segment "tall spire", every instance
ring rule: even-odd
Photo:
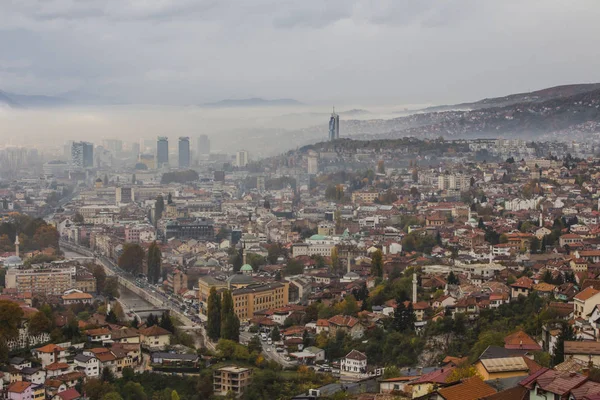
[[[15,245],[15,252],[17,257],[19,257],[19,247],[20,243],[18,233],[16,234]]]
[[[418,284],[417,278],[417,274],[415,273],[413,273],[413,282],[412,280],[413,285],[413,289],[412,300],[413,304],[417,302],[417,282]]]

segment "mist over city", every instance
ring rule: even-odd
[[[600,400],[600,56],[597,50],[600,3],[592,0],[418,0],[0,0],[0,400]]]

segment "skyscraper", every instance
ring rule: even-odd
[[[88,142],[73,142],[71,146],[71,158],[73,167],[82,168],[86,168],[93,167],[94,161],[93,144]]]
[[[241,150],[237,152],[236,157],[236,161],[237,167],[242,168],[246,167],[248,163],[248,152],[244,150]]]
[[[189,137],[179,137],[178,150],[178,164],[180,169],[189,168],[190,166],[190,146]]]
[[[339,115],[335,113],[335,108],[334,108],[330,118],[329,125],[329,140],[332,141],[338,139],[339,139]]]
[[[207,135],[200,135],[197,140],[197,149],[198,155],[206,154],[210,154],[210,141]]]
[[[157,154],[156,152],[157,168],[163,167],[162,166],[169,163],[169,155],[168,138],[160,135],[157,139]]]

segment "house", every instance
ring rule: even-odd
[[[528,296],[532,290],[534,283],[530,278],[524,276],[519,278],[515,283],[511,284],[511,298],[516,299],[520,296]]]
[[[218,396],[225,396],[230,392],[231,392],[238,396],[242,395],[251,381],[252,369],[234,366],[227,366],[215,370],[213,376],[213,384],[214,394]]]
[[[37,385],[43,384],[46,379],[46,371],[41,368],[37,367],[27,367],[20,370],[22,375],[22,380],[30,382]]]
[[[58,376],[67,373],[71,371],[71,365],[67,363],[60,362],[57,362],[50,364],[45,367],[46,372],[46,376],[49,378]]]
[[[141,344],[146,348],[154,348],[163,349],[170,345],[170,337],[171,333],[165,329],[157,325],[147,328],[143,329],[139,331],[140,335]]]
[[[324,350],[314,346],[306,347],[303,351],[314,354],[314,361],[318,362],[319,361],[324,361],[325,359],[325,352]]]
[[[34,385],[30,382],[22,381],[19,381],[12,383],[8,386],[6,395],[8,400],[33,400],[33,394],[34,390],[33,389]]]
[[[54,344],[49,344],[36,349],[33,349],[31,352],[34,357],[39,359],[41,363],[43,368],[44,368],[53,363],[58,362],[65,363],[67,360],[67,350],[61,347]]]
[[[111,335],[111,331],[106,328],[99,328],[95,329],[91,329],[86,331],[86,335],[89,342],[93,342],[100,343],[104,344],[112,342]]]
[[[92,355],[79,354],[74,357],[75,369],[84,372],[88,378],[95,378],[101,375],[100,363],[99,359]]]
[[[333,337],[337,334],[338,331],[342,331],[348,334],[353,338],[359,338],[363,336],[364,332],[364,327],[360,323],[358,319],[351,316],[340,315],[336,315],[328,320],[329,326],[329,335]]]
[[[589,286],[573,297],[574,303],[574,318],[585,318],[591,313],[593,309],[596,304],[600,304],[600,290],[596,290],[593,286]]]
[[[510,378],[528,375],[529,370],[528,366],[522,357],[506,357],[502,358],[481,359],[476,362],[475,367],[479,375],[486,381],[498,379]]]
[[[423,375],[410,383],[412,391],[412,398],[415,399],[433,392],[439,387],[448,385],[447,380],[450,375],[455,369],[455,367],[442,367],[442,368],[432,371]]]
[[[52,400],[78,400],[82,399],[82,397],[77,391],[75,388],[71,388],[64,391],[57,393],[56,395],[52,397]]]
[[[583,386],[586,382],[588,378],[586,376],[568,371],[557,371],[544,368],[520,381],[519,384],[529,390],[529,399],[533,400],[544,399],[571,399],[570,394],[573,390]]]
[[[76,289],[72,289],[65,292],[61,298],[64,305],[81,304],[92,304],[93,297],[91,294],[82,292],[82,291]]]
[[[353,350],[349,353],[341,360],[340,371],[342,375],[352,375],[359,376],[367,373],[367,356],[363,353],[356,350]]]
[[[521,330],[507,336],[504,339],[506,349],[518,349],[523,350],[538,351],[542,350],[540,345],[533,339],[531,337]]]
[[[495,389],[486,383],[480,378],[476,376],[464,379],[460,382],[437,390],[438,398],[444,400],[478,400],[482,398],[496,393]]]
[[[140,335],[137,329],[129,328],[124,328],[122,329],[114,330],[110,332],[112,341],[115,343],[123,343],[136,344],[140,344]]]
[[[398,392],[410,392],[408,387],[410,382],[416,378],[413,376],[400,376],[402,377],[397,377],[385,379],[379,381],[380,389],[380,393],[384,394]]]
[[[573,358],[586,363],[592,362],[596,366],[600,366],[600,342],[592,341],[564,341],[564,355],[565,359],[569,359]]]

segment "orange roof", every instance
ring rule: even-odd
[[[461,383],[438,390],[439,395],[446,400],[476,400],[489,395],[495,394],[497,391],[490,386],[483,382],[481,378],[475,376],[470,378],[464,379]]]
[[[63,295],[62,298],[64,300],[78,300],[91,299],[94,297],[88,293],[82,293],[74,292],[66,295]]]
[[[154,326],[140,330],[139,332],[143,335],[146,336],[155,336],[170,335],[171,333],[167,330],[157,325],[154,325]]]
[[[504,338],[505,348],[510,349],[516,349],[537,350],[541,350],[541,348],[537,342],[531,338],[531,337],[521,330],[509,335]]]
[[[599,291],[595,289],[591,286],[590,286],[585,289],[574,296],[574,299],[582,301],[585,301],[592,297],[598,293],[600,293],[600,291]]]
[[[316,326],[327,327],[329,326],[329,322],[325,319],[318,319],[316,325]]]
[[[12,383],[8,388],[8,392],[17,393],[22,393],[29,388],[32,384],[32,383],[24,381],[19,381]]]
[[[351,328],[355,326],[359,321],[355,318],[351,316],[340,315],[336,315],[328,320],[329,323],[332,324],[339,326],[343,326]]]
[[[43,353],[52,353],[56,350],[59,351],[63,351],[65,350],[61,347],[54,344],[49,344],[33,350],[35,351]]]
[[[105,335],[110,334],[110,330],[109,330],[106,328],[98,328],[96,329],[91,329],[86,331],[86,334],[90,336],[92,336]]]
[[[62,363],[57,362],[50,364],[44,369],[49,370],[57,370],[68,369],[69,367],[69,365],[65,363]]]

